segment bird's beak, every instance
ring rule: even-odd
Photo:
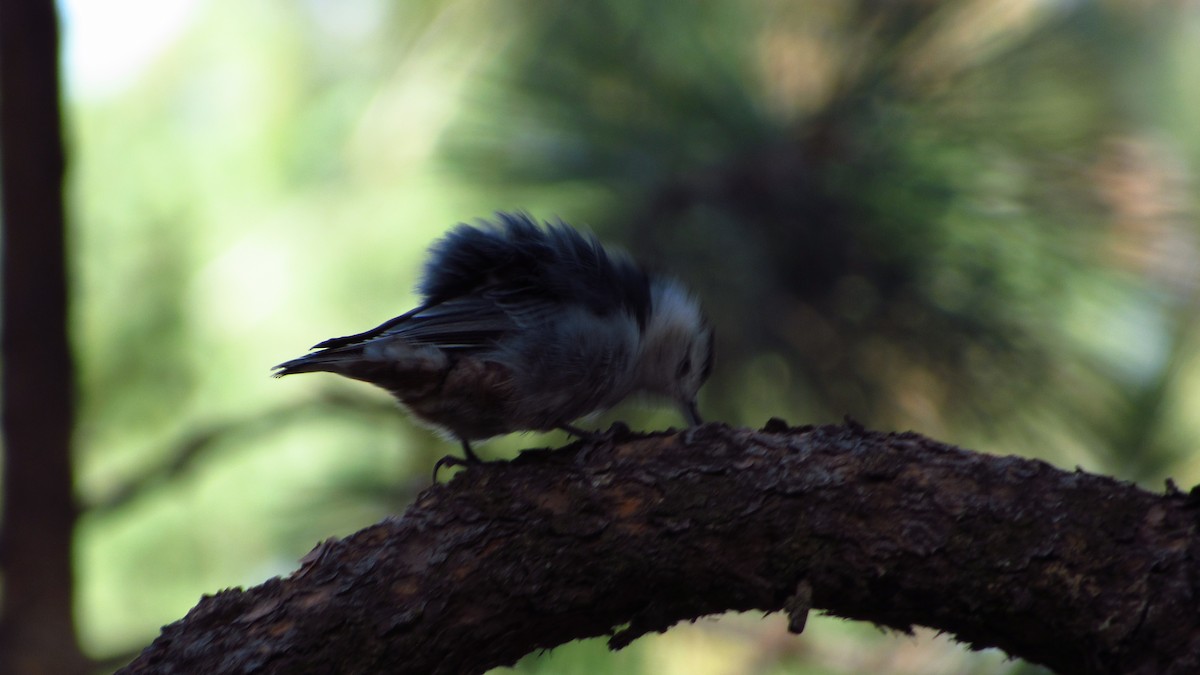
[[[699,413],[696,401],[694,399],[681,401],[681,406],[684,417],[687,419],[689,426],[697,426],[704,423]]]

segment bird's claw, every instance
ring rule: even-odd
[[[466,459],[453,455],[448,454],[437,461],[433,468],[433,473],[432,477],[433,483],[437,483],[437,476],[440,469],[444,466],[448,467],[459,466],[468,466],[483,463],[477,459],[473,461],[470,459]]]

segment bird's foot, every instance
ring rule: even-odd
[[[433,482],[437,483],[437,476],[439,469],[443,466],[460,466],[479,465],[484,463],[473,450],[468,440],[462,440],[461,444],[464,454],[463,458],[451,455],[447,455],[438,460],[433,469]]]
[[[463,458],[453,455],[447,455],[438,460],[434,465],[432,477],[433,483],[437,483],[437,478],[440,468],[444,467],[463,466],[463,467],[483,464],[482,460],[473,455],[467,458]]]

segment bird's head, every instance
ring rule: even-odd
[[[641,341],[641,350],[638,364],[640,388],[652,394],[668,397],[677,402],[691,426],[702,423],[696,403],[697,393],[710,374],[714,363],[714,334],[697,301],[680,283],[672,279],[656,277],[651,280],[651,303]]]

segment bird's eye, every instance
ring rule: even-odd
[[[677,370],[677,377],[681,378],[685,377],[690,373],[691,367],[691,360],[689,356],[683,360],[680,364]]]

